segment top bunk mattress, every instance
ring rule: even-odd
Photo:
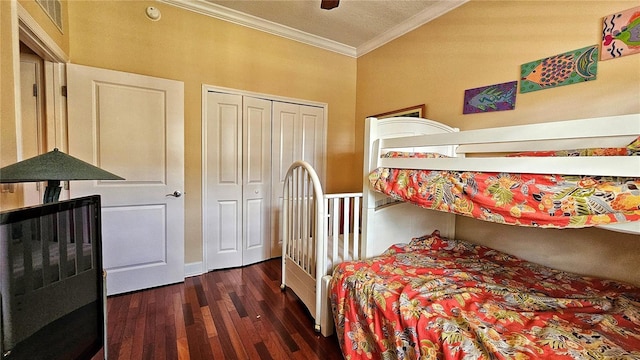
[[[558,228],[577,228],[640,221],[640,178],[632,177],[542,174],[414,169],[378,167],[368,175],[372,189],[394,199],[409,202],[424,208],[447,212],[497,223],[524,226]],[[509,155],[518,157],[575,156],[640,156],[640,137],[626,147],[620,148],[597,148],[570,150],[520,153]],[[446,156],[430,153],[414,153],[391,151],[382,156],[389,158],[441,158]]]

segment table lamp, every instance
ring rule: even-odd
[[[54,150],[7,166],[0,169],[0,183],[36,182],[43,181],[48,181],[43,199],[43,203],[58,202],[61,190],[60,181],[77,180],[125,180],[123,178],[64,153],[55,148]]]

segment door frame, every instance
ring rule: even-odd
[[[15,44],[14,55],[14,72],[19,71],[20,67],[19,48],[19,42],[22,42],[44,60],[44,65],[45,101],[44,105],[46,118],[46,142],[49,147],[56,147],[65,153],[68,147],[66,135],[66,98],[62,95],[62,91],[55,91],[66,85],[66,64],[69,60],[68,56],[25,9],[17,2],[18,28],[18,40]],[[19,108],[17,108],[16,117],[20,116]],[[17,106],[19,106],[19,99],[16,98]],[[18,137],[18,146],[21,141]],[[16,88],[17,93],[20,88]]]
[[[47,147],[46,151],[50,151],[55,147],[64,152],[68,151],[67,137],[66,98],[62,95],[62,91],[56,91],[66,85],[66,64],[69,60],[68,56],[19,2],[12,2],[11,8],[12,14],[12,28],[13,40],[11,45],[14,79],[14,87],[16,127],[16,161],[24,160],[22,149],[22,123],[20,93],[20,41],[26,45],[44,60],[44,86],[43,91],[46,99],[43,104],[46,121],[44,136]],[[69,199],[69,188],[65,186],[60,195],[60,200]]]
[[[206,179],[207,173],[207,156],[206,152],[208,139],[206,138],[207,130],[207,93],[210,91],[259,98],[272,101],[284,102],[317,107],[324,109],[324,138],[322,144],[322,152],[326,155],[328,119],[328,104],[319,102],[301,99],[248,91],[205,84],[203,84],[201,93],[202,105],[201,110],[202,120],[201,169],[202,179],[201,177],[202,194],[201,199],[207,199]],[[201,208],[202,230],[201,228],[203,258],[201,263],[195,263],[185,264],[185,277],[202,274],[207,272],[207,240],[208,236],[206,228],[207,209],[206,204],[202,200]],[[323,155],[320,173],[322,174],[320,180],[324,185],[326,174],[326,156]]]

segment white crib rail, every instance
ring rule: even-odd
[[[341,193],[339,194],[328,194],[324,195],[325,209],[326,213],[325,217],[326,221],[324,241],[327,245],[331,247],[331,252],[327,252],[327,260],[324,275],[330,275],[334,265],[347,260],[360,259],[360,228],[361,206],[362,193]],[[340,241],[329,241],[337,238]]]
[[[315,225],[322,223],[324,201],[317,201],[323,198],[322,189],[317,175],[311,166],[303,161],[296,161],[290,167],[285,178],[283,196],[282,212],[283,224],[283,268],[285,255],[298,265],[310,275],[314,277],[319,269],[315,259],[324,257],[323,247],[318,239],[324,239],[324,228]],[[283,272],[283,284],[285,283]]]
[[[289,167],[284,182],[282,212],[282,238],[283,244],[282,267],[282,290],[288,285],[301,299],[314,315],[316,331],[320,331],[320,323],[325,293],[322,289],[322,277],[331,274],[334,266],[343,261],[360,258],[361,242],[360,227],[362,193],[324,194],[318,177],[312,166],[304,161],[296,161]],[[291,271],[286,267],[294,265],[300,269],[292,273],[296,280],[287,285],[287,275]],[[311,305],[312,300],[308,288],[315,289],[315,303]],[[301,286],[298,281],[315,283]]]

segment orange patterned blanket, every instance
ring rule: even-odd
[[[576,228],[640,220],[640,178],[630,178],[595,176],[580,176],[468,172],[382,168],[377,168],[368,176],[373,189],[395,199],[410,202],[425,208],[448,212],[493,222],[514,225],[559,228]],[[391,152],[385,155],[391,157],[443,157],[436,154]],[[557,154],[544,153],[548,156]]]
[[[550,359],[640,359],[640,288],[614,281],[583,277],[537,265],[486,247],[440,237],[437,232],[429,236],[413,239],[410,244],[392,246],[384,255],[372,259],[342,263],[336,267],[331,282],[331,299],[338,338],[346,359]]]

